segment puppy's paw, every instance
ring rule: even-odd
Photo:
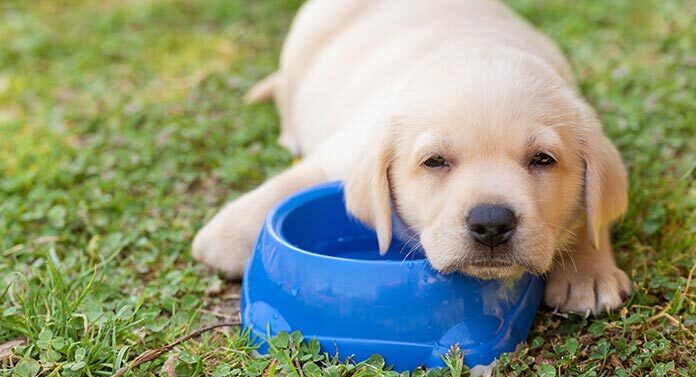
[[[570,269],[555,269],[551,272],[547,281],[545,296],[545,301],[547,305],[565,312],[581,313],[586,315],[599,313],[619,307],[628,297],[631,291],[631,284],[625,272],[612,264],[608,266],[595,266],[592,270],[577,271]]]
[[[261,225],[257,218],[263,218],[264,214],[256,215],[252,212],[256,210],[243,205],[244,203],[233,202],[225,207],[207,224],[196,234],[192,246],[192,254],[195,259],[224,272],[229,279],[238,279],[242,277],[247,260],[254,246]]]

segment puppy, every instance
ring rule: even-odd
[[[388,250],[392,236],[392,213],[417,236],[432,267],[444,273],[459,272],[483,279],[509,278],[524,271],[547,275],[546,304],[561,310],[593,314],[619,306],[631,289],[628,276],[614,265],[609,236],[610,225],[627,207],[627,178],[618,152],[604,134],[593,111],[578,94],[568,63],[553,43],[503,5],[491,0],[314,0],[305,4],[297,14],[282,51],[279,70],[252,88],[246,99],[256,101],[274,98],[282,118],[280,143],[304,160],[224,207],[196,236],[192,246],[194,257],[239,279],[264,218],[275,203],[299,189],[329,180],[344,179],[347,211],[377,231],[380,252]]]

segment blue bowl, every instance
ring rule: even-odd
[[[454,344],[458,344],[469,367],[491,364],[500,353],[512,351],[525,340],[543,294],[544,285],[541,278],[525,275],[513,282],[483,281],[458,274],[442,275],[435,271],[420,252],[408,253],[411,249],[396,239],[384,257],[379,255],[376,234],[352,218],[345,211],[342,184],[329,182],[300,192],[279,203],[269,214],[247,267],[242,289],[242,322],[261,342],[260,352],[266,352],[265,337],[282,332],[301,331],[306,339],[316,338],[326,352],[360,361],[378,353],[398,371],[411,370],[423,365],[427,367],[444,366],[442,357]]]

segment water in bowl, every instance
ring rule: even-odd
[[[368,228],[346,213],[342,195],[339,191],[332,193],[314,198],[310,201],[300,203],[274,223],[280,235],[292,245],[304,251],[335,257],[357,260],[382,261],[400,261],[424,259],[424,255],[417,245],[412,243],[406,244],[395,236],[386,255],[380,255],[377,239],[373,230]]]

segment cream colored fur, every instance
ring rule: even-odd
[[[313,0],[301,7],[285,42],[278,71],[251,90],[246,98],[251,101],[274,97],[282,119],[280,142],[295,154],[304,156],[304,161],[228,205],[195,236],[193,251],[195,258],[239,278],[262,222],[272,205],[297,189],[327,180],[346,179],[346,206],[354,216],[377,230],[381,252],[387,249],[392,239],[392,210],[418,236],[432,265],[443,272],[458,271],[483,278],[503,278],[525,271],[549,275],[545,302],[558,309],[594,313],[619,306],[631,287],[626,274],[616,267],[610,250],[609,225],[626,209],[626,175],[617,151],[603,133],[593,111],[577,93],[568,63],[553,43],[502,4],[488,0]],[[472,264],[483,252],[466,234],[464,220],[469,209],[482,202],[511,205],[518,217],[518,227],[506,253],[499,258],[508,264],[502,267],[484,267]],[[545,167],[529,166],[529,159],[537,152],[551,153],[558,163]],[[422,162],[435,154],[451,162],[447,169],[429,169]]]

